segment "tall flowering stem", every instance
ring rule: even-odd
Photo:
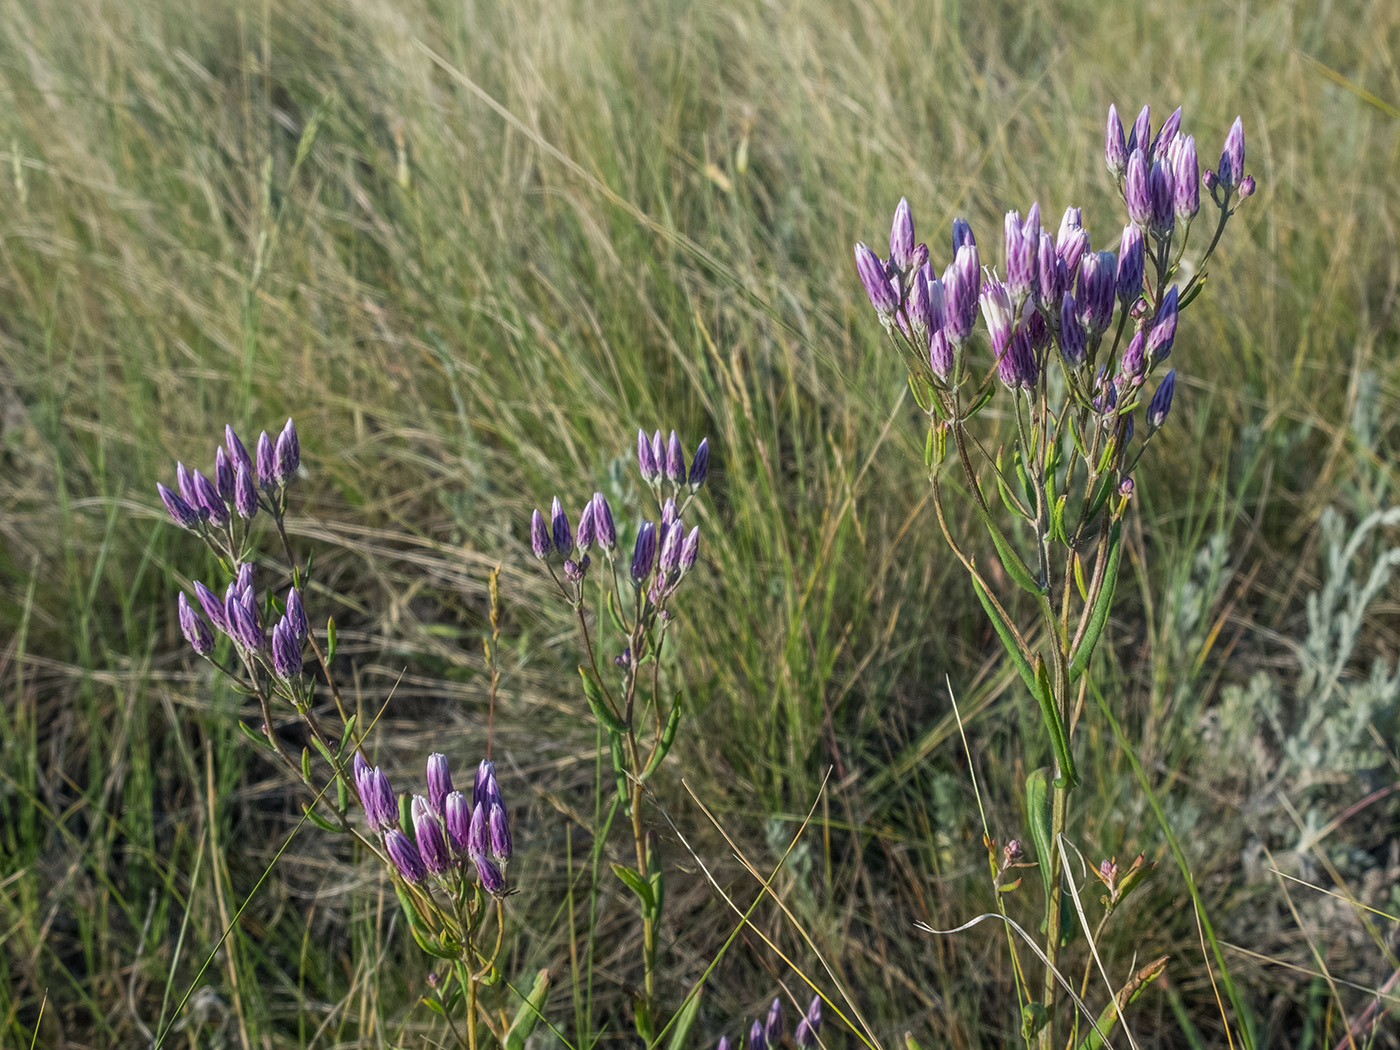
[[[1182,131],[1179,108],[1153,136],[1146,106],[1127,136],[1114,108],[1110,108],[1104,155],[1128,219],[1106,239],[1118,249],[1092,251],[1080,208],[1069,207],[1052,236],[1037,204],[1005,215],[1003,270],[984,267],[969,223],[955,221],[947,268],[938,271],[926,246],[916,242],[911,208],[903,199],[896,210],[888,258],[861,243],[855,247],[856,270],[878,318],[906,366],[912,395],[929,420],[925,459],[943,540],[964,568],[1009,660],[1040,709],[1053,764],[1053,781],[1043,769],[1027,777],[1027,804],[1045,892],[1046,970],[1042,994],[1032,995],[1014,958],[1026,1036],[1048,1050],[1054,1043],[1060,996],[1055,970],[1062,945],[1077,925],[1063,904],[1060,838],[1066,831],[1069,793],[1080,781],[1074,758],[1075,733],[1087,692],[1086,672],[1111,612],[1121,559],[1123,520],[1133,496],[1133,473],[1146,447],[1164,428],[1173,399],[1176,370],[1163,367],[1174,347],[1179,315],[1195,299],[1229,218],[1255,188],[1245,171],[1241,121],[1229,129],[1217,171],[1200,172],[1195,139]],[[991,551],[966,550],[953,533],[945,509],[945,473],[956,470]],[[1188,239],[1202,205],[1202,187],[1215,209],[1214,229],[1205,251],[1185,265]],[[1004,909],[1002,877],[1020,858],[987,838],[998,909]],[[999,436],[985,407],[998,398],[1013,431]],[[1019,623],[1013,599],[1019,590],[1037,610],[1033,624]],[[985,559],[995,554],[1003,573],[988,574]]]
[[[466,1007],[463,1029],[452,1026],[462,1046],[476,1050],[483,1025],[504,1046],[510,1034],[478,1007],[481,985],[500,981],[495,967],[502,943],[507,866],[514,848],[504,800],[489,758],[477,767],[470,797],[454,789],[448,759],[443,753],[428,756],[425,793],[403,798],[395,794],[384,771],[366,760],[354,715],[347,714],[332,669],[335,647],[335,622],[328,619],[323,644],[311,627],[304,603],[312,567],[299,563],[285,528],[291,488],[300,467],[300,441],[291,419],[275,439],[264,431],[251,456],[230,425],[214,457],[213,478],[177,463],[175,489],[158,483],[157,492],[176,524],[198,535],[217,557],[228,583],[194,582],[194,600],[182,592],[176,602],[180,629],[194,652],[243,692],[257,697],[263,719],[259,741],[303,782],[314,798],[305,808],[307,818],[326,830],[354,836],[389,872],[415,941],[446,969],[431,982],[450,1025],[453,1011]],[[328,764],[336,790],[332,794],[318,784],[312,748],[294,758],[277,730],[277,712],[286,706],[301,720],[320,759]],[[260,525],[270,521],[291,571],[287,588],[259,587]],[[492,673],[492,704],[496,691],[495,656],[499,625],[497,576],[490,579],[492,633],[485,646]],[[331,694],[342,724],[334,733],[324,725],[315,694],[322,680]],[[515,1019],[522,1042],[539,1013],[526,1011]],[[303,660],[309,646],[321,678]],[[364,815],[363,829],[355,818],[356,799]]]
[[[679,435],[638,432],[637,463],[644,493],[655,510],[635,526],[630,545],[624,545],[611,506],[602,493],[593,493],[573,520],[556,497],[547,516],[535,509],[529,531],[532,551],[576,615],[586,662],[579,667],[585,701],[607,736],[616,782],[616,805],[624,808],[630,817],[635,865],[614,864],[612,869],[637,899],[642,925],[643,990],[635,1002],[638,1033],[650,1043],[657,1030],[654,1004],[658,933],[665,897],[665,883],[657,837],[645,827],[643,803],[649,781],[673,746],[682,713],[680,695],[664,696],[659,659],[675,618],[677,592],[698,561],[700,527],[687,527],[686,516],[709,474],[709,441],[701,440],[688,464]],[[600,604],[595,623],[590,623],[589,580],[596,581]]]

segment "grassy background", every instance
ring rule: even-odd
[[[939,259],[955,214],[992,246],[1006,207],[1082,205],[1096,247],[1113,244],[1120,222],[1101,157],[1103,112],[1183,104],[1206,163],[1239,112],[1260,191],[1239,215],[1177,340],[1178,396],[1171,427],[1139,472],[1131,556],[1101,678],[1184,851],[1268,1046],[1307,1047],[1336,1039],[1395,968],[1395,923],[1268,873],[1272,866],[1396,914],[1396,796],[1395,718],[1371,722],[1386,758],[1378,774],[1305,780],[1259,776],[1283,742],[1246,704],[1229,726],[1216,711],[1228,687],[1273,674],[1287,707],[1320,562],[1319,513],[1364,514],[1393,489],[1400,379],[1396,314],[1399,120],[1348,86],[1400,103],[1400,8],[1383,0],[1345,4],[737,4],[360,0],[274,4],[3,0],[0,15],[0,694],[4,699],[0,800],[0,1043],[133,1046],[194,987],[176,1043],[250,1046],[413,1045],[442,1036],[416,999],[427,973],[376,870],[311,828],[272,864],[298,813],[297,793],[235,731],[243,703],[189,659],[174,620],[175,587],[214,568],[162,515],[153,489],[178,459],[204,464],[226,419],[247,433],[296,416],[305,464],[293,534],[319,561],[313,618],[337,617],[348,689],[367,713],[393,697],[374,737],[380,759],[405,787],[437,746],[464,770],[485,753],[485,688],[480,653],[488,569],[502,564],[504,681],[493,746],[522,846],[511,966],[556,969],[550,1018],[576,1033],[567,952],[590,918],[564,908],[593,826],[594,730],[574,694],[575,635],[527,554],[529,508],[602,490],[632,514],[639,505],[624,468],[638,425],[711,438],[713,490],[702,503],[703,569],[685,596],[680,668],[690,712],[657,800],[721,882],[747,903],[756,886],[680,784],[682,777],[758,867],[770,869],[814,802],[818,811],[776,887],[889,1046],[907,1029],[931,1046],[1013,1046],[1017,1021],[1005,940],[988,926],[944,939],[915,933],[915,919],[950,928],[989,908],[971,776],[980,778],[994,834],[1023,836],[1020,781],[1048,755],[963,579],[940,545],[921,475],[922,432],[850,265],[854,240],[879,241],[902,193]],[[1133,914],[1111,923],[1101,948],[1114,972],[1168,953],[1168,980],[1140,1003],[1134,1029],[1142,1046],[1226,1045],[1186,888],[1122,749],[1093,713],[1083,733],[1075,838],[1089,860],[1141,851],[1164,862]],[[734,926],[657,809],[671,871],[663,999],[677,1003]],[[794,975],[749,932],[715,969],[694,1042],[731,1035]],[[634,953],[628,902],[606,893],[585,1028],[620,1038]],[[1393,588],[1363,624],[1356,674],[1397,653]],[[775,908],[754,919],[810,973],[817,959]],[[944,676],[968,719],[970,764],[956,736]]]

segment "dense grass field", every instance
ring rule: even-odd
[[[190,653],[176,624],[175,593],[216,566],[155,498],[178,459],[204,465],[229,420],[246,435],[295,417],[303,453],[288,530],[317,559],[312,621],[336,617],[341,688],[368,721],[375,759],[407,785],[434,749],[465,771],[487,754],[489,572],[500,566],[499,684],[490,745],[517,835],[503,969],[553,976],[539,1047],[628,1044],[637,919],[620,884],[590,880],[600,737],[578,692],[573,618],[529,553],[530,509],[603,491],[630,517],[640,509],[630,471],[637,427],[710,438],[711,484],[697,511],[704,543],[666,667],[686,716],[644,818],[659,832],[669,880],[658,998],[672,1010],[713,962],[689,1048],[737,1037],[773,998],[811,995],[778,950],[837,1003],[854,1003],[883,1048],[1020,1046],[1007,938],[990,924],[935,937],[992,908],[974,777],[993,836],[1026,836],[1022,781],[1049,757],[1035,712],[932,518],[919,414],[853,271],[852,243],[880,241],[903,194],[938,256],[960,214],[993,252],[1006,208],[1081,206],[1096,247],[1113,245],[1122,222],[1102,156],[1104,113],[1183,107],[1207,166],[1239,113],[1259,191],[1239,212],[1176,339],[1177,407],[1138,470],[1119,599],[1095,672],[1124,736],[1090,709],[1080,735],[1072,836],[1087,865],[1144,852],[1158,869],[1097,942],[1104,964],[1120,976],[1162,954],[1169,964],[1129,1017],[1139,1047],[1332,1047],[1372,1008],[1357,1046],[1400,1047],[1400,687],[1395,515],[1400,424],[1400,6],[1390,2],[1106,4],[576,2],[9,0],[0,9],[0,1046],[141,1047],[174,1022],[166,1047],[447,1046],[450,1034],[420,1001],[430,967],[407,933],[389,880],[361,850],[300,820],[305,790],[237,731],[260,716]],[[778,863],[772,891],[744,925],[701,870],[746,909]],[[858,1045],[829,1014],[827,1047]],[[1031,917],[1035,877],[1007,907]],[[1250,1017],[1227,1005],[1224,981],[1237,985]]]

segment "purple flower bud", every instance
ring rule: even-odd
[[[256,569],[255,563],[250,561],[239,564],[236,571],[235,584],[237,590],[242,594],[249,592],[253,589]]]
[[[650,442],[644,431],[639,429],[637,449],[639,468],[643,481],[651,485],[660,478],[660,470],[656,458],[653,454]]]
[[[301,673],[303,667],[301,644],[297,639],[294,630],[285,617],[275,625],[272,632],[271,654],[274,671],[279,678],[286,682],[293,680]]]
[[[177,487],[182,499],[197,510],[200,502],[194,486],[192,473],[185,466],[182,462],[177,462]]]
[[[398,803],[387,777],[380,767],[375,767],[367,777],[361,795],[361,800],[366,811],[367,821],[372,831],[388,831],[398,824]]]
[[[215,628],[224,633],[228,633],[227,622],[223,600],[211,591],[201,582],[195,580],[194,585],[196,597],[205,614],[213,624]]]
[[[639,585],[650,575],[656,550],[656,527],[653,522],[647,521],[642,524],[636,540],[631,567],[631,577],[635,585]]]
[[[767,1041],[765,1036],[763,1023],[755,1019],[751,1026],[747,1048],[747,1050],[767,1050]]]
[[[1116,408],[1117,400],[1116,384],[1107,376],[1106,366],[1101,366],[1095,378],[1094,388],[1096,392],[1093,403],[1095,410],[1101,415],[1109,415]]]
[[[216,449],[214,477],[215,486],[222,501],[231,502],[234,494],[234,468],[222,446]]]
[[[1153,160],[1164,158],[1168,155],[1177,136],[1182,118],[1182,107],[1178,107],[1162,125],[1149,151],[1150,156]]]
[[[259,484],[263,489],[270,489],[275,486],[276,458],[272,440],[264,430],[259,436],[256,447],[256,466]]]
[[[468,846],[470,817],[467,799],[461,791],[452,791],[444,800],[445,822],[449,842],[454,852],[460,856],[466,855]]]
[[[1128,224],[1123,231],[1117,263],[1116,284],[1117,296],[1125,307],[1132,303],[1141,295],[1145,264],[1145,242],[1142,229],[1136,225]]]
[[[356,750],[352,759],[352,773],[354,782],[363,802],[364,791],[361,787],[362,780],[371,773],[371,768],[360,750]]]
[[[413,795],[411,810],[417,847],[427,870],[433,874],[440,875],[447,871],[452,861],[444,828],[438,815],[431,803],[420,795]]]
[[[199,470],[194,470],[192,474],[194,492],[199,506],[207,515],[209,520],[216,526],[221,526],[227,523],[230,517],[227,507],[213,482]]]
[[[1202,175],[1201,181],[1205,189],[1213,194],[1218,183],[1216,173],[1210,169],[1206,169]]]
[[[666,453],[665,443],[659,429],[653,433],[651,440],[651,449],[653,459],[657,466],[658,480],[662,475],[664,469]]]
[[[932,310],[927,279],[922,267],[914,273],[912,280],[913,291],[910,299],[909,312],[915,342],[926,341],[932,328]]]
[[[999,377],[1009,387],[1019,386],[1029,389],[1034,387],[1038,379],[1038,365],[1028,325],[1023,323],[1016,328],[1009,347],[999,360]]]
[[[1128,142],[1128,149],[1130,153],[1136,148],[1145,152],[1149,149],[1150,127],[1150,105],[1144,105],[1134,123]]]
[[[855,247],[855,256],[858,273],[869,298],[882,322],[887,324],[900,305],[899,297],[886,274],[884,266],[879,257],[863,243],[858,243]]]
[[[709,456],[708,439],[703,438],[695,451],[690,467],[688,481],[689,486],[692,492],[697,491],[704,483],[707,477]]]
[[[390,859],[402,877],[409,883],[418,884],[426,880],[428,872],[423,858],[417,846],[401,831],[396,828],[388,832],[385,838],[385,847]]]
[[[1185,136],[1180,139],[1172,158],[1172,165],[1174,189],[1174,210],[1177,222],[1189,223],[1199,211],[1199,192],[1201,180],[1195,140],[1193,136]]]
[[[1050,344],[1050,331],[1045,319],[1036,307],[1028,302],[1023,311],[1022,325],[1026,328],[1030,344],[1038,359],[1040,353]]]
[[[182,633],[196,654],[204,656],[213,651],[214,639],[212,632],[202,616],[190,605],[184,592],[178,594],[178,618]]]
[[[822,1001],[820,995],[814,995],[806,1014],[806,1019],[811,1027],[814,1035],[819,1032],[822,1022]]]
[[[926,244],[922,242],[916,244],[911,256],[909,266],[910,270],[916,270],[929,263],[929,252]]]
[[[443,814],[445,798],[453,791],[453,787],[448,760],[444,754],[435,752],[429,755],[426,766],[426,773],[428,789],[428,798],[435,812]]]
[[[595,492],[591,501],[591,512],[590,516],[595,542],[606,551],[613,551],[617,545],[616,529],[610,507],[601,492]],[[701,450],[697,450],[697,457]]]
[[[1121,177],[1125,171],[1129,152],[1122,124],[1115,106],[1111,104],[1108,113],[1105,141],[1105,155],[1108,169],[1117,177]]]
[[[1081,263],[1078,283],[1075,290],[1075,297],[1079,307],[1081,320],[1090,334],[1097,334],[1106,330],[1111,321],[1116,291],[1116,260],[1113,252],[1101,251],[1096,253],[1086,253]]]
[[[953,370],[955,361],[953,345],[949,342],[946,330],[940,328],[932,333],[930,340],[929,358],[932,371],[939,380],[946,381]]]
[[[959,217],[954,219],[952,234],[952,250],[954,257],[963,246],[977,247],[970,225],[965,218]]]
[[[890,239],[890,263],[898,271],[907,271],[911,263],[915,244],[915,234],[911,211],[906,198],[901,198],[894,215]]]
[[[1135,426],[1134,416],[1130,415],[1126,416],[1123,428],[1122,446],[1126,448],[1131,441],[1134,434]],[[1121,485],[1119,491],[1125,494],[1131,491],[1132,484],[1131,479],[1125,479],[1128,488],[1125,493]]]
[[[975,244],[968,244],[959,248],[953,261],[943,279],[947,303],[946,308],[945,330],[949,339],[955,346],[964,343],[970,336],[977,315],[982,278],[978,253]]]
[[[668,497],[664,502],[662,506],[661,519],[660,523],[663,531],[677,520],[678,512],[677,505],[674,498]]]
[[[285,617],[293,632],[298,645],[304,644],[309,634],[309,625],[298,589],[293,587],[288,590],[285,606]]]
[[[568,554],[572,549],[573,545],[572,534],[568,519],[557,497],[555,497],[552,504],[551,513],[552,535],[554,545],[557,552],[561,554]]]
[[[584,555],[581,559],[566,558],[563,564],[563,569],[566,579],[575,583],[581,582],[585,577],[591,561],[588,555]]]
[[[1241,118],[1237,116],[1227,134],[1217,170],[1217,176],[1226,196],[1235,188],[1240,186],[1244,177],[1243,167],[1245,151],[1244,135]]]
[[[1252,175],[1245,175],[1240,183],[1239,190],[1239,196],[1241,200],[1252,196],[1256,188],[1256,184]]]
[[[1026,235],[1018,212],[1010,210],[1005,217],[1005,232],[1007,273],[1006,286],[1013,303],[1018,305],[1034,292],[1037,281],[1036,264],[1036,254],[1039,244],[1038,229],[1033,243]]]
[[[247,592],[246,601],[243,593],[238,591],[235,584],[230,586],[225,596],[224,609],[229,634],[236,644],[249,651],[262,651],[266,645],[266,640],[257,616],[251,589]]]
[[[579,516],[575,542],[580,551],[586,551],[592,547],[596,537],[594,518],[594,505],[591,498],[585,505]]]
[[[551,543],[547,526],[540,511],[536,508],[532,513],[531,524],[531,547],[535,556],[540,559],[547,559],[551,551]]]
[[[716,1047],[716,1050],[731,1050],[731,1045],[726,1035],[721,1037]]]
[[[630,666],[631,662],[631,652],[630,647],[624,649],[621,653],[614,658],[614,662],[616,666],[624,670]]]
[[[1016,318],[1015,308],[1007,286],[999,281],[988,281],[982,291],[980,301],[983,316],[989,331],[993,350],[999,362],[1003,359],[1010,342]]]
[[[1169,163],[1165,159],[1153,161],[1148,178],[1148,187],[1151,209],[1151,229],[1158,238],[1166,237],[1172,230],[1174,225],[1174,211],[1175,189],[1174,180]]]
[[[775,1046],[780,1043],[783,1031],[782,1020],[782,1007],[781,1000],[775,997],[769,1008],[764,1028],[764,1036],[770,1046]]]
[[[686,481],[686,475],[684,457],[681,442],[673,429],[670,433],[666,451],[666,473],[669,480],[674,484],[679,485]]]
[[[1145,356],[1145,339],[1143,331],[1140,329],[1135,332],[1123,354],[1120,364],[1120,373],[1125,379],[1135,383],[1141,381],[1145,374],[1146,361]]]
[[[804,1017],[799,1020],[794,1033],[794,1040],[797,1046],[807,1050],[817,1044],[807,1019]]]
[[[259,508],[257,493],[248,467],[241,463],[237,467],[234,484],[233,502],[236,511],[240,517],[246,520],[251,520],[256,514]]]
[[[668,576],[679,569],[681,548],[684,537],[684,525],[677,519],[664,529],[664,536],[660,544],[659,565],[659,571],[664,575]]]
[[[1066,269],[1057,254],[1053,237],[1049,233],[1041,232],[1037,260],[1039,291],[1041,299],[1049,305],[1059,301],[1065,290]]]
[[[494,896],[501,896],[505,890],[505,880],[499,868],[486,855],[476,855],[472,857],[483,889]]]
[[[504,864],[511,858],[513,851],[512,838],[505,809],[501,804],[493,802],[487,820],[490,856],[499,864]]]
[[[1164,296],[1147,339],[1147,352],[1153,365],[1165,359],[1170,354],[1177,325],[1178,311],[1178,289],[1174,284]]]
[[[699,527],[695,526],[689,533],[682,544],[680,556],[680,571],[682,575],[688,574],[694,567],[698,558]]]
[[[1072,293],[1066,292],[1062,301],[1060,321],[1060,346],[1062,355],[1067,364],[1076,367],[1085,361],[1087,349],[1087,338],[1078,316],[1075,299]]]
[[[197,527],[201,519],[199,513],[180,496],[168,489],[162,484],[158,483],[157,488],[161,499],[172,518],[180,526],[187,529],[193,529]]]
[[[245,466],[251,475],[254,470],[254,464],[247,450],[230,424],[226,424],[225,431],[225,445],[231,465],[236,469],[240,465]]]
[[[489,845],[487,825],[487,804],[479,801],[474,807],[468,829],[467,840],[467,850],[469,855],[473,857],[486,854]]]
[[[294,476],[299,466],[299,442],[293,421],[289,418],[276,441],[274,464],[274,477],[278,484],[286,486]]]
[[[489,760],[482,760],[479,764],[474,778],[472,799],[473,805],[484,804],[489,805],[493,800],[492,793],[495,789],[494,763]]]
[[[1126,203],[1130,220],[1133,224],[1146,228],[1152,217],[1152,202],[1148,186],[1148,168],[1145,155],[1142,150],[1134,150],[1129,156],[1124,189]]]
[[[1163,425],[1170,411],[1174,394],[1175,370],[1171,369],[1159,384],[1152,398],[1147,411],[1147,420],[1151,429],[1156,430]]]

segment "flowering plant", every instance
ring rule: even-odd
[[[903,199],[896,210],[886,259],[862,243],[855,246],[856,269],[880,321],[907,366],[910,389],[929,421],[925,456],[942,536],[964,568],[1007,656],[1038,705],[1054,762],[1052,783],[1043,769],[1027,777],[1027,807],[1045,893],[1044,986],[1038,997],[1024,985],[1019,959],[1015,964],[1026,1038],[1052,1046],[1061,987],[1057,964],[1060,948],[1077,930],[1073,915],[1063,905],[1063,846],[1070,791],[1080,782],[1072,746],[1090,683],[1085,674],[1110,616],[1121,557],[1123,521],[1133,493],[1133,473],[1146,447],[1164,428],[1175,396],[1176,370],[1164,367],[1174,348],[1180,314],[1203,291],[1206,267],[1236,206],[1254,192],[1254,179],[1244,172],[1244,134],[1239,118],[1228,131],[1217,169],[1200,172],[1195,138],[1182,132],[1180,107],[1153,133],[1146,105],[1127,134],[1113,106],[1109,107],[1104,154],[1128,218],[1114,250],[1093,251],[1080,207],[1067,207],[1055,235],[1042,227],[1040,205],[1005,214],[1003,275],[983,267],[972,229],[963,218],[953,222],[950,264],[939,274],[926,244],[916,242],[911,209]],[[997,575],[955,536],[945,513],[946,472],[952,464],[1003,571]],[[999,850],[988,834],[987,845],[998,911],[1005,920],[1002,877],[1021,860],[1019,842]],[[1215,208],[1214,231],[1198,259],[1186,254],[1205,188]],[[990,422],[994,403],[1015,427],[1008,456]],[[1023,592],[1038,611],[1032,626],[1017,622],[1014,592]],[[1146,872],[1139,863],[1128,878],[1111,883],[1113,907]],[[978,312],[990,353],[979,351]],[[1143,434],[1134,445],[1137,415],[1143,415]]]

